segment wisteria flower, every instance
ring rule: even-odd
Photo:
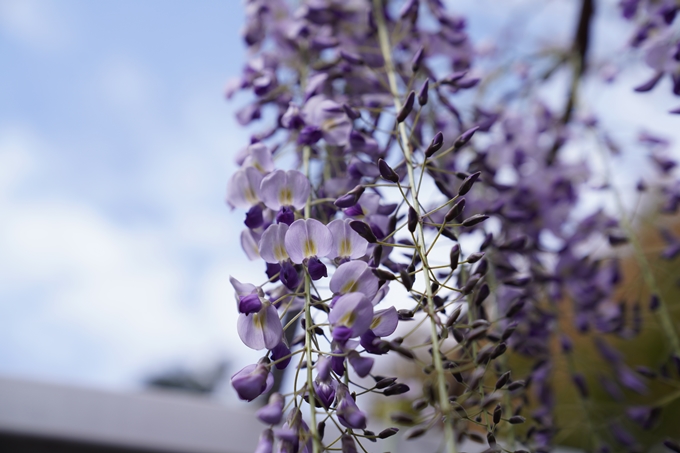
[[[299,219],[292,224],[286,233],[284,242],[287,253],[293,263],[300,264],[305,260],[314,257],[318,258],[327,256],[331,249],[332,243],[332,235],[328,227],[315,219]]]
[[[362,293],[355,292],[346,294],[337,299],[328,317],[329,321],[333,327],[332,335],[335,340],[342,343],[347,341],[348,339],[358,337],[368,330],[371,324],[373,316],[373,307],[369,299]]]
[[[304,207],[311,191],[309,181],[304,174],[296,170],[276,170],[266,176],[261,180],[260,193],[264,204],[269,208],[276,211],[283,207],[292,207],[296,209],[300,209]]]
[[[231,379],[231,383],[240,398],[247,401],[251,401],[267,391],[272,387],[274,380],[273,376],[264,364],[258,363],[259,364],[248,365],[233,375]]]
[[[379,281],[366,262],[356,260],[344,263],[337,268],[330,281],[330,289],[336,294],[344,294],[356,292],[362,293],[369,298],[373,298],[378,291]]]
[[[358,407],[350,394],[348,389],[344,384],[338,383],[336,395],[338,402],[336,409],[336,414],[338,415],[338,419],[343,426],[354,429],[366,429],[366,416]]]
[[[278,345],[281,341],[283,336],[283,328],[276,309],[270,302],[265,300],[259,312],[247,314],[241,313],[237,321],[237,331],[242,342],[253,350],[272,349]]]
[[[231,206],[237,208],[248,209],[252,206],[258,204],[262,199],[260,189],[263,178],[262,173],[254,167],[246,167],[237,171],[232,177],[228,185],[226,201]]]
[[[268,147],[261,143],[255,143],[248,146],[246,150],[246,156],[242,165],[242,167],[247,167],[252,166],[264,174],[271,172],[274,168],[274,164],[271,152]]]
[[[368,246],[368,242],[353,230],[349,225],[350,220],[346,219],[336,219],[328,224],[328,228],[331,232],[333,239],[333,244],[327,258],[355,259],[360,258],[364,256]]]
[[[307,100],[302,111],[302,117],[306,124],[317,128],[321,133],[324,140],[330,145],[345,146],[349,143],[349,138],[352,128],[352,124],[341,105],[329,99],[322,95],[316,95]]]
[[[263,232],[259,245],[259,252],[261,257],[268,263],[280,263],[287,260],[289,258],[285,245],[285,238],[287,231],[288,233],[289,226],[283,223],[278,224],[272,224]]]

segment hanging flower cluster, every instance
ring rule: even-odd
[[[265,353],[258,363],[245,367],[231,378],[240,399],[251,401],[266,393],[270,401],[256,413],[265,428],[256,451],[359,451],[362,443],[397,434],[396,426],[375,434],[368,425],[368,397],[415,394],[406,383],[374,373],[376,356],[398,357],[424,369],[427,381],[410,414],[395,413],[394,423],[412,426],[404,436],[411,439],[441,428],[448,453],[466,438],[487,444],[490,451],[501,451],[497,436],[509,451],[549,452],[560,426],[554,415],[554,394],[551,384],[556,356],[551,344],[557,341],[570,365],[574,345],[559,317],[568,303],[576,332],[597,332],[596,348],[612,370],[602,376],[603,388],[645,393],[652,370],[630,367],[605,339],[605,334],[628,338],[640,332],[642,306],[616,302],[621,275],[616,248],[633,239],[630,223],[598,209],[582,216],[576,213],[591,181],[588,160],[561,159],[559,152],[567,142],[596,128],[596,122],[573,122],[570,115],[558,115],[534,97],[531,114],[469,100],[480,81],[472,66],[478,56],[466,32],[466,19],[448,12],[441,1],[304,0],[293,5],[283,0],[248,0],[244,38],[251,56],[241,76],[226,92],[250,91],[252,100],[236,114],[241,125],[269,117],[268,129],[254,136],[237,158],[240,168],[228,183],[227,204],[246,212],[240,243],[249,259],[263,262],[264,275],[245,283],[232,278],[238,314],[238,333],[245,346]],[[593,437],[593,450],[611,443],[634,447],[619,421]],[[651,426],[656,407],[629,406],[630,421]],[[664,325],[669,344],[668,359],[680,362],[680,347],[673,325]],[[571,365],[570,377],[583,402],[589,398],[589,382]],[[274,378],[274,370],[294,369],[294,387],[286,394]],[[530,365],[517,371],[509,368],[508,353],[523,356]],[[668,260],[680,254],[679,242],[666,231]],[[680,204],[680,185],[667,189],[672,210]],[[654,309],[665,306],[650,281]],[[596,254],[586,251],[591,243],[606,243]],[[325,436],[327,424],[337,428],[339,435]],[[415,341],[426,330],[426,342]]]

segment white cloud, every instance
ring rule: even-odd
[[[45,0],[0,0],[0,32],[13,40],[36,50],[50,52],[62,49],[72,41],[69,28],[53,3]]]
[[[0,313],[13,324],[3,335],[16,354],[12,360],[6,359],[13,354],[0,349],[2,371],[105,385],[128,386],[147,370],[188,357],[203,357],[229,353],[240,362],[253,360],[236,335],[233,293],[228,281],[228,274],[263,273],[243,261],[240,250],[231,240],[235,235],[218,208],[192,204],[196,198],[178,199],[168,224],[145,226],[118,225],[97,207],[75,199],[51,197],[47,194],[24,196],[18,189],[40,178],[39,157],[55,150],[26,134],[5,130],[7,139],[0,143],[0,169],[11,174],[13,178],[0,178],[0,208],[4,218],[0,228]],[[194,270],[184,255],[198,251],[212,250],[213,254],[205,269]],[[161,174],[168,177],[179,170],[175,164]],[[190,179],[199,184],[200,165]],[[196,193],[197,186],[187,191]]]

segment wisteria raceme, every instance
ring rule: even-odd
[[[397,422],[414,426],[404,436],[411,439],[441,431],[446,452],[453,453],[468,438],[495,450],[550,452],[562,427],[556,413],[555,377],[560,364],[568,364],[567,379],[588,417],[593,386],[576,364],[576,335],[589,333],[603,362],[599,387],[625,404],[628,391],[647,396],[653,369],[632,367],[605,337],[632,338],[642,330],[642,306],[617,302],[622,280],[619,249],[631,242],[668,342],[664,367],[680,362],[680,344],[668,310],[625,213],[618,216],[598,206],[585,215],[579,208],[592,191],[594,177],[589,159],[562,159],[564,145],[594,131],[599,143],[611,149],[611,141],[595,121],[575,120],[575,89],[569,94],[565,112],[557,113],[530,91],[518,104],[496,105],[466,95],[479,89],[489,75],[474,65],[481,54],[466,32],[466,19],[449,12],[443,1],[323,0],[248,0],[243,38],[251,56],[239,80],[229,86],[228,95],[248,90],[251,101],[236,114],[243,126],[265,117],[273,118],[240,154],[227,190],[227,204],[245,214],[241,243],[248,259],[262,262],[263,274],[244,283],[230,279],[236,293],[238,335],[248,348],[266,352],[259,362],[236,373],[231,382],[240,398],[249,401],[273,391],[256,416],[266,426],[256,451],[360,451],[364,442],[393,436],[399,429],[394,426],[376,435],[371,431],[370,410],[376,398],[413,399],[413,413],[391,416]],[[677,9],[671,2],[623,1],[620,5],[626,18],[649,14],[633,45],[649,45],[646,62],[657,72],[643,92],[668,73],[678,87],[677,38],[664,30],[672,23]],[[629,422],[650,430],[661,416],[661,404],[627,406],[627,418],[600,427],[590,426],[589,449],[605,451],[609,444],[633,448],[637,442],[622,427]],[[676,212],[680,202],[680,186],[672,177],[674,166],[662,143],[650,135],[641,138],[661,174],[667,212]],[[584,0],[574,45],[569,48],[575,62],[573,87],[587,74],[588,25],[593,15],[592,0]],[[406,361],[423,372],[423,393],[418,395],[402,378],[378,375],[378,355]],[[664,259],[673,260],[680,252],[674,233],[663,229]],[[295,367],[293,388],[281,389],[271,371]],[[341,432],[330,439],[325,425],[334,426]],[[605,244],[592,253],[592,243]]]

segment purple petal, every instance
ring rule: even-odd
[[[336,302],[328,317],[330,323],[335,327],[344,326],[351,329],[351,338],[357,337],[369,329],[373,316],[373,307],[368,299],[361,293],[349,293],[339,298]]]
[[[366,429],[366,415],[359,409],[349,393],[349,391],[346,386],[342,384],[337,384],[336,396],[339,401],[336,409],[336,413],[341,424],[346,427],[354,429]]]
[[[277,361],[284,358],[284,357],[288,356],[286,359],[282,360],[274,365],[277,369],[285,369],[291,361],[291,356],[290,358],[291,351],[285,343],[282,340],[278,345],[271,349],[271,361]]]
[[[360,355],[357,351],[351,351],[348,355],[348,359],[350,364],[356,373],[359,377],[363,377],[367,376],[370,372],[374,363],[374,359],[369,357],[364,357]]]
[[[283,329],[276,309],[271,304],[257,313],[249,315],[240,313],[237,323],[237,331],[243,343],[247,346],[254,350],[271,349],[275,347],[280,343],[283,336]]]
[[[280,423],[283,415],[284,399],[279,393],[273,393],[269,399],[269,403],[258,410],[256,414],[257,418],[265,424],[274,425]]]
[[[329,253],[332,245],[332,235],[328,228],[316,219],[299,219],[292,224],[285,236],[285,244],[286,250],[290,258],[294,263],[299,264],[305,259],[313,256],[324,257]]]
[[[272,224],[263,232],[259,245],[260,256],[268,263],[279,263],[288,259],[288,253],[286,252],[284,240],[289,227],[285,224]]]
[[[322,356],[324,357],[320,357],[315,366],[317,373],[317,379],[322,381],[326,381],[330,378],[331,366],[331,361],[328,357]]]
[[[236,172],[231,178],[228,186],[226,199],[227,203],[233,207],[247,209],[260,202],[261,196],[260,191],[260,187],[263,176],[255,167],[246,167]]]
[[[256,286],[248,283],[243,283],[239,281],[235,278],[230,276],[230,282],[235,290],[238,297],[239,296],[245,296],[256,292],[257,288]]]
[[[328,228],[331,232],[333,239],[333,244],[328,257],[332,259],[339,257],[347,257],[351,259],[357,259],[364,256],[369,243],[354,231],[349,225],[350,220],[346,219],[344,220],[338,219],[328,223]]]
[[[247,401],[251,401],[267,391],[273,384],[273,376],[265,366],[261,364],[254,364],[245,367],[233,375],[231,379],[232,385],[238,394],[239,398]]]
[[[313,281],[316,281],[320,279],[328,276],[327,267],[316,257],[312,257],[308,260],[307,265],[308,271],[310,276]]]
[[[259,312],[262,308],[262,302],[257,294],[251,294],[246,296],[241,296],[239,301],[238,308],[239,313],[242,313],[247,315]]]
[[[257,445],[253,453],[273,453],[273,444],[274,440],[273,437],[273,433],[271,429],[266,429],[268,430],[263,431],[260,437]]]
[[[333,402],[335,398],[336,392],[335,387],[337,382],[332,380],[328,382],[318,381],[313,382],[315,393],[319,401],[325,408],[329,408]]]
[[[376,336],[381,337],[389,336],[396,330],[398,323],[398,313],[394,306],[381,310],[375,312],[370,328]]]
[[[249,229],[244,229],[241,234],[241,245],[248,259],[252,261],[260,258],[259,251],[258,243],[259,239],[258,234]]]
[[[275,211],[279,210],[282,206],[292,206],[300,210],[305,205],[311,189],[309,181],[305,175],[296,170],[282,171],[284,170],[276,170],[263,178],[260,187],[260,196],[267,207]]]
[[[345,294],[355,292],[359,292],[370,298],[374,296],[378,290],[379,280],[372,272],[367,263],[357,260],[344,263],[338,267],[330,282],[330,289],[336,294]]]
[[[247,147],[247,155],[243,164],[244,167],[251,166],[255,168],[262,173],[268,173],[274,170],[274,164],[271,151],[263,143],[254,143]]]

